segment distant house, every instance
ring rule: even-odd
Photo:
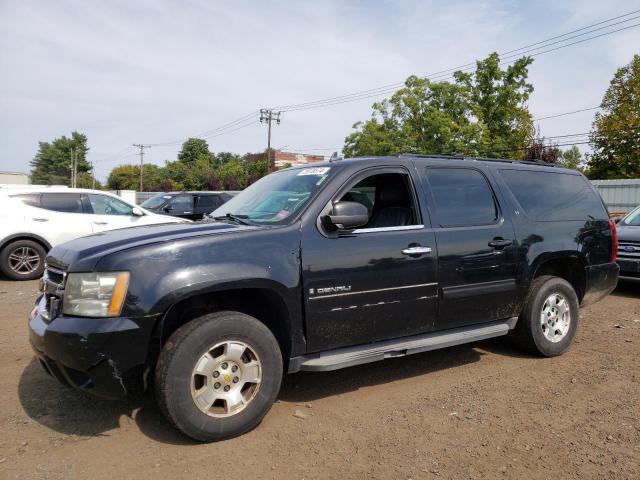
[[[325,157],[322,155],[316,155],[288,152],[277,150],[271,150],[270,155],[270,163],[271,167],[282,168],[288,166],[295,166],[324,161]],[[264,158],[264,154],[253,154],[248,156],[249,161],[256,161]]]
[[[27,174],[19,172],[4,172],[0,171],[0,185],[29,185],[29,177]]]
[[[272,152],[272,162],[278,169],[287,166],[287,165],[294,166],[324,161],[324,155],[315,155],[295,153],[276,150]]]

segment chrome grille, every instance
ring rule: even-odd
[[[43,300],[40,307],[40,313],[46,320],[51,321],[60,313],[62,304],[62,299],[66,277],[66,272],[53,268],[46,264],[42,280]]]
[[[640,260],[640,242],[628,241],[619,241],[618,246],[618,257],[621,258],[637,259]]]

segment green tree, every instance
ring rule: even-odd
[[[107,179],[107,188],[113,190],[139,190],[140,182],[140,168],[138,165],[126,164],[115,167],[112,169]],[[162,179],[161,170],[157,165],[151,164],[145,164],[143,168],[143,185],[145,191],[155,191],[160,189],[159,185]]]
[[[603,98],[601,105],[602,111],[596,113],[590,138],[593,151],[587,162],[589,177],[595,179],[640,178],[640,55],[636,54],[629,64],[617,70]]]
[[[355,131],[345,138],[344,152],[346,156],[383,155],[405,152],[420,153],[458,153],[499,157],[520,158],[523,148],[532,138],[532,119],[525,104],[534,88],[527,81],[530,58],[521,58],[504,70],[500,69],[499,56],[495,53],[477,63],[475,73],[455,72],[453,82],[434,82],[426,78],[408,77],[404,87],[393,94],[391,98],[374,104],[371,120],[354,124]]]
[[[72,132],[71,137],[63,136],[55,139],[51,142],[39,142],[39,146],[38,151],[30,164],[32,168],[31,173],[31,181],[33,184],[58,185],[66,185],[70,186],[71,178],[72,151],[76,153],[78,158],[77,169],[79,174],[90,171],[90,166],[86,158],[88,150],[86,135],[76,132]]]
[[[190,138],[182,144],[182,148],[177,157],[180,162],[193,165],[198,161],[202,163],[205,162],[208,166],[213,163],[214,155],[210,152],[208,144],[205,139],[194,138]]]
[[[574,145],[569,149],[562,152],[558,163],[567,168],[574,169],[574,170],[583,171],[582,160],[582,156],[580,151],[577,146]]]
[[[77,188],[93,188],[97,190],[102,190],[103,188],[102,183],[94,179],[91,173],[87,172],[82,172],[78,174],[77,181]]]

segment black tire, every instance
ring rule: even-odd
[[[552,276],[540,276],[533,280],[522,312],[514,330],[514,336],[520,347],[530,353],[547,357],[562,355],[570,346],[575,336],[579,321],[579,302],[575,291],[571,285],[564,279]],[[554,343],[545,336],[541,323],[541,316],[545,300],[554,294],[558,294],[565,298],[569,306],[569,326],[564,337]]]
[[[277,340],[266,326],[255,318],[242,313],[230,311],[223,311],[204,315],[184,325],[172,334],[160,353],[155,373],[155,393],[160,408],[165,416],[175,427],[186,435],[196,440],[205,442],[216,441],[241,435],[257,426],[275,401],[279,392],[283,374],[283,360]],[[213,417],[204,412],[196,405],[191,392],[191,376],[196,363],[212,346],[225,341],[234,341],[246,343],[255,352],[261,363],[261,381],[255,395],[242,410],[227,417]]]
[[[32,240],[17,240],[4,247],[0,253],[0,269],[5,276],[12,280],[31,280],[39,278],[43,275],[46,252],[42,245]],[[38,255],[37,267],[32,271],[25,271],[22,273],[12,268],[10,261],[10,256],[15,253],[23,249],[28,249],[28,251],[33,252]]]

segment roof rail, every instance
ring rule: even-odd
[[[498,158],[480,157],[471,156],[460,154],[453,154],[449,155],[443,154],[426,154],[403,153],[398,155],[400,157],[435,158],[465,160],[473,160],[493,162],[508,163],[542,166],[553,167],[561,167],[560,165],[548,163],[540,161],[505,159]]]

